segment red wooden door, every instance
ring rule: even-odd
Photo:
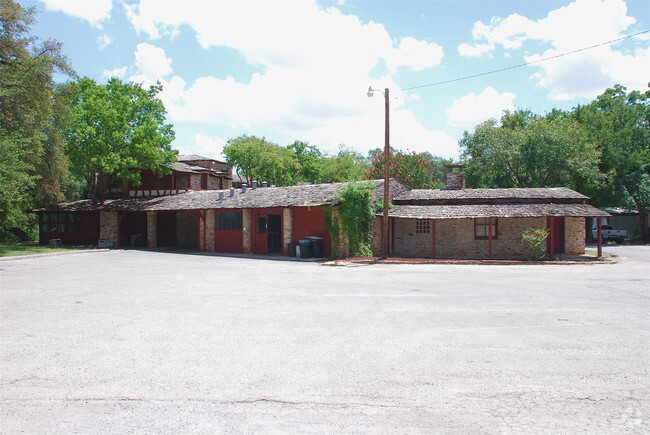
[[[243,253],[243,232],[242,211],[228,211],[226,212],[218,212],[216,217],[215,240],[215,252]]]
[[[549,237],[548,250],[550,254],[564,253],[565,249],[564,244],[565,233],[564,228],[564,217],[550,217],[550,233]]]
[[[267,229],[268,223],[267,214],[259,212],[254,212],[253,217],[253,222],[254,240],[252,252],[256,254],[268,254],[267,241]]]
[[[281,209],[268,208],[270,209],[257,209],[252,212],[252,227],[253,231],[252,242],[252,253],[265,255],[270,254],[282,253],[282,224]]]

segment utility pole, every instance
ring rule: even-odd
[[[390,157],[389,121],[389,89],[385,88],[384,92],[385,102],[385,130],[384,167],[384,181],[383,204],[382,235],[381,237],[382,247],[381,251],[383,260],[388,258],[389,244],[389,196],[389,181],[390,173],[389,169]]]

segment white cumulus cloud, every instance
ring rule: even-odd
[[[463,56],[475,56],[490,55],[499,46],[506,50],[522,49],[525,42],[534,41],[549,45],[549,49],[524,56],[525,62],[537,62],[532,67],[540,69],[534,76],[539,86],[549,90],[549,99],[568,99],[578,97],[593,98],[607,87],[620,83],[635,89],[644,89],[647,82],[648,51],[645,44],[633,53],[625,53],[617,49],[617,45],[608,45],[560,57],[554,60],[542,60],[619,38],[630,32],[631,27],[637,20],[627,15],[627,4],[622,0],[575,0],[567,5],[551,11],[543,19],[535,20],[516,14],[504,18],[494,17],[487,24],[481,21],[476,22],[472,31],[474,42],[461,44],[458,49]]]
[[[59,11],[64,13],[84,20],[96,27],[101,27],[101,22],[109,18],[112,8],[112,0],[40,0],[45,4],[48,11]]]
[[[513,101],[516,95],[508,92],[500,93],[495,89],[488,85],[480,94],[472,93],[466,95],[458,99],[446,111],[448,117],[447,124],[454,127],[471,128],[491,118],[499,118],[504,110],[514,110],[515,107]]]
[[[122,79],[126,75],[127,69],[126,65],[123,67],[117,68],[110,70],[104,70],[102,74],[103,77],[108,79],[113,78],[113,77]]]
[[[342,143],[364,152],[383,144],[383,138],[378,143],[373,135],[376,130],[382,138],[383,103],[368,100],[365,93],[368,87],[399,89],[389,77],[371,81],[371,71],[383,60],[390,69],[405,68],[420,70],[438,66],[444,53],[437,43],[409,38],[393,39],[381,24],[361,22],[356,16],[344,14],[336,8],[322,8],[313,0],[282,2],[252,2],[246,0],[228,3],[190,0],[182,3],[141,0],[139,4],[127,7],[131,23],[136,30],[153,38],[172,38],[180,31],[192,30],[202,48],[227,47],[236,50],[247,63],[259,67],[259,71],[246,81],[239,81],[233,77],[201,76],[189,82],[177,75],[172,76],[171,61],[162,51],[149,44],[138,46],[136,78],[162,79],[164,91],[159,96],[164,102],[172,122],[197,122],[209,124],[221,124],[255,133],[256,128],[274,132],[277,136],[271,140],[288,142],[303,136],[327,152],[336,152]],[[404,145],[411,147],[432,147],[436,142],[445,153],[456,146],[455,141],[438,132],[426,130],[404,106],[404,95],[396,91],[393,106],[396,139],[404,135]]]
[[[434,67],[439,65],[444,54],[443,48],[439,45],[435,43],[431,43],[424,41],[420,41],[410,37],[402,38],[397,48],[392,51],[392,55],[388,57],[387,62],[388,68],[394,71],[401,67],[406,67],[418,71],[428,68]]]
[[[162,48],[146,43],[141,43],[137,45],[135,55],[135,66],[138,72],[130,78],[133,82],[142,83],[146,86],[154,84],[158,81],[162,81],[162,79],[173,72],[171,65],[172,59],[168,58],[165,52]]]

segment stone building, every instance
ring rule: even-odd
[[[206,162],[198,159],[185,163],[189,168],[178,167],[173,177],[176,181],[183,174],[189,174],[189,185],[198,187],[178,189],[149,188],[125,197],[108,200],[98,207],[87,200],[60,204],[35,210],[40,215],[41,243],[48,243],[49,238],[61,238],[64,244],[97,244],[99,239],[106,245],[118,247],[179,248],[219,252],[289,255],[292,245],[308,237],[321,238],[323,245],[322,256],[332,253],[331,238],[323,222],[328,208],[336,218],[338,207],[336,195],[343,183],[316,184],[282,187],[243,186],[239,189],[209,189],[214,183],[201,181],[204,173],[194,165]],[[394,180],[390,181],[390,198],[394,205],[389,212],[389,254],[398,257],[453,258],[519,258],[528,255],[521,239],[522,232],[528,228],[549,228],[548,254],[578,254],[585,251],[585,218],[601,218],[610,215],[586,203],[587,197],[567,188],[497,189],[465,189],[463,173],[451,172],[447,189],[410,189]],[[376,256],[381,250],[381,218],[375,220],[371,245]],[[374,199],[382,198],[383,180],[372,180],[372,190]],[[346,255],[346,244],[343,240],[335,252]],[[50,232],[54,221],[64,223],[56,232]],[[212,173],[226,173],[223,168],[209,167]]]

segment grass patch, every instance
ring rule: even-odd
[[[6,243],[0,244],[0,257],[6,257],[27,255],[49,253],[63,251],[67,251],[75,249],[74,247],[66,246],[51,248],[47,246],[40,245],[35,242],[28,243]]]
[[[587,248],[585,250],[585,255],[596,256],[597,254],[597,249]],[[610,257],[615,256],[615,255],[609,252],[607,252],[603,250],[602,253],[602,257]]]

